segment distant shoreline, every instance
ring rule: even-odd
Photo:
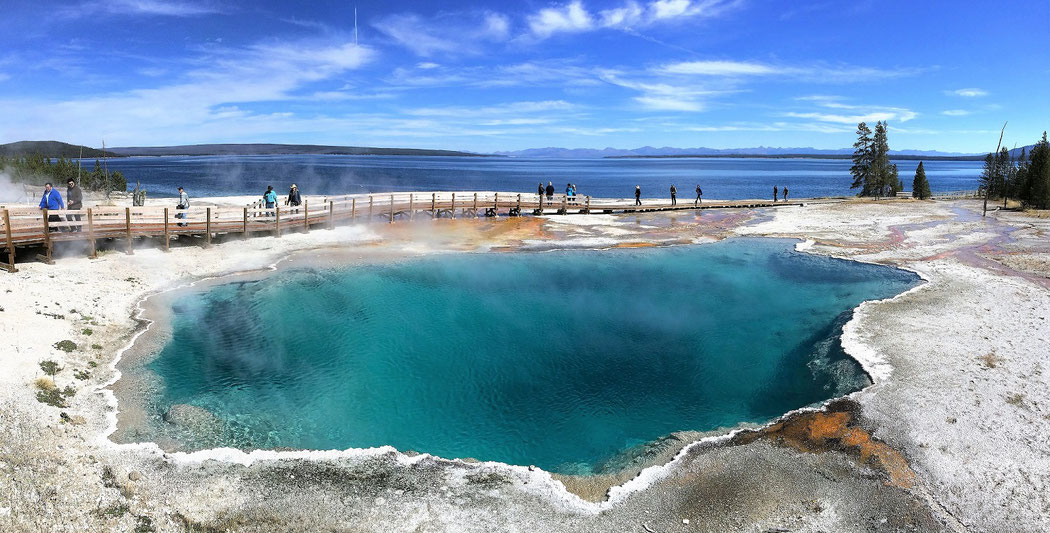
[[[852,154],[701,154],[691,155],[681,154],[679,155],[636,155],[606,156],[601,159],[659,159],[692,158],[744,159],[817,159],[848,160],[852,158]],[[982,161],[985,156],[933,156],[911,155],[898,155],[890,154],[890,160],[922,161]]]

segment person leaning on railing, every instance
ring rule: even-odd
[[[57,190],[53,189],[52,185],[49,181],[45,186],[43,194],[39,206],[40,210],[56,211],[64,209],[65,205],[61,196]],[[48,214],[48,222],[60,222],[62,217],[52,214]],[[50,226],[50,231],[58,231],[58,226]]]

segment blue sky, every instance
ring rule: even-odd
[[[93,146],[136,146],[230,142],[266,142],[461,149],[481,152],[551,146],[588,148],[656,146],[729,148],[760,146],[839,148],[851,146],[857,121],[889,120],[891,148],[984,153],[995,148],[999,129],[1007,120],[1006,146],[1031,144],[1050,126],[1050,0],[1016,0],[1010,3],[929,1],[618,0],[614,1],[435,2],[323,1],[312,2],[203,0],[4,0],[0,27],[0,142],[53,139]]]

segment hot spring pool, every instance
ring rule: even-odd
[[[916,275],[896,269],[797,253],[792,240],[734,239],[708,245],[629,250],[449,255],[330,270],[288,270],[257,281],[225,284],[174,299],[170,339],[142,371],[154,385],[144,402],[150,429],[135,437],[176,440],[182,450],[210,447],[333,449],[387,445],[442,456],[530,464],[561,473],[588,474],[603,471],[623,451],[679,430],[704,431],[766,421],[791,410],[857,390],[869,382],[861,367],[840,348],[841,329],[859,302],[893,296],[919,283]],[[188,427],[163,422],[164,413],[180,403],[202,408],[209,422]]]

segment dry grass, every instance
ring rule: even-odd
[[[40,377],[35,380],[34,384],[37,388],[41,390],[46,391],[56,390],[57,387],[54,381],[51,377]]]
[[[990,368],[988,369],[996,368],[1004,360],[997,355],[993,351],[985,354],[979,358],[982,362],[985,368]]]

